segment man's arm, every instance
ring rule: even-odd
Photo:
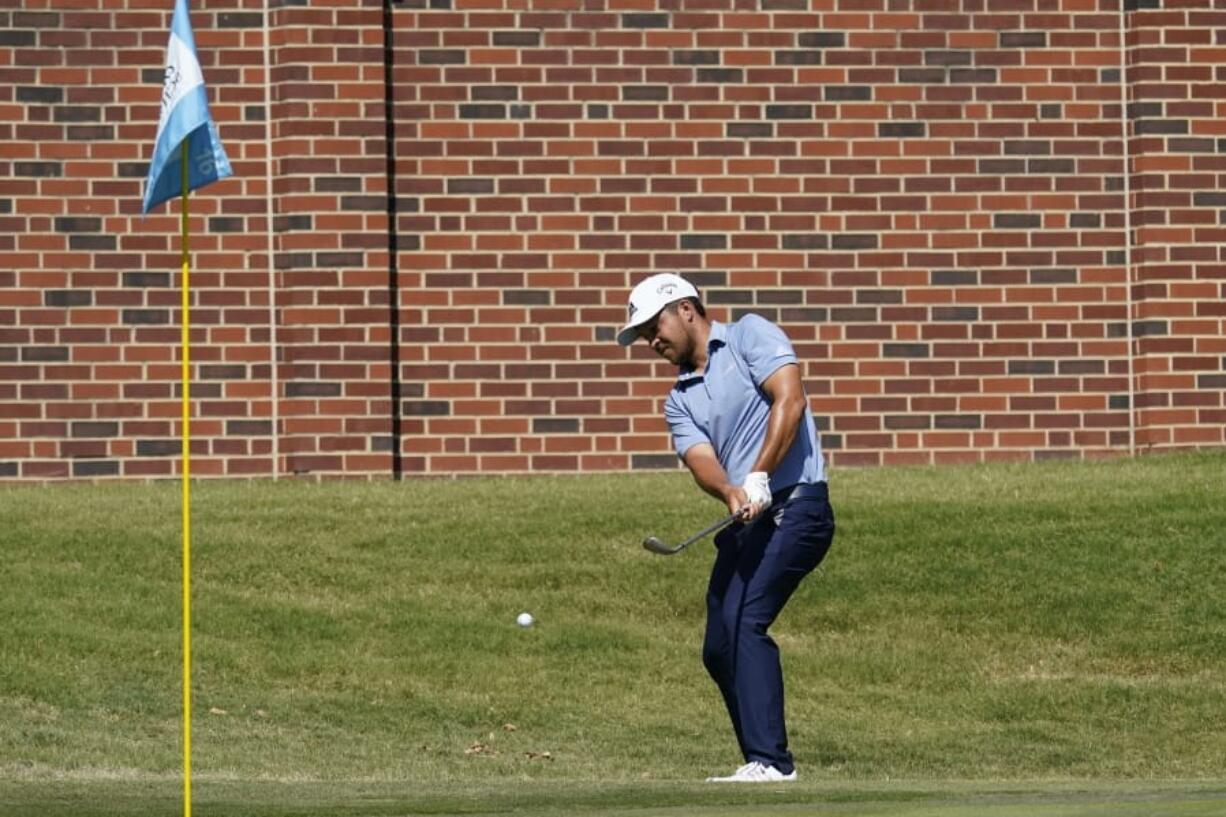
[[[794,364],[786,364],[768,377],[761,387],[771,401],[771,406],[764,440],[752,470],[770,474],[778,465],[793,443],[806,407],[806,402],[798,366]],[[725,502],[731,514],[744,511],[746,520],[753,519],[764,510],[766,506],[750,503],[743,486],[730,485],[726,472],[716,456],[713,446],[708,443],[699,443],[688,448],[682,458],[698,485],[710,495]]]
[[[712,445],[708,443],[699,443],[688,448],[681,458],[700,488],[712,496],[726,503],[730,513],[735,513],[749,504],[742,488],[730,484],[725,470],[719,461]]]
[[[771,403],[764,441],[752,469],[770,474],[779,465],[794,441],[807,404],[800,375],[800,367],[793,363],[780,367],[761,384],[761,388],[767,395]]]

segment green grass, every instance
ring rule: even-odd
[[[666,559],[637,546],[646,533],[677,540],[723,513],[681,473],[389,483],[207,482],[194,487],[194,773],[199,814],[375,814],[541,812],[586,803],[586,813],[748,813],[749,804],[874,814],[956,813],[955,804],[1031,814],[1120,814],[1156,798],[1171,815],[1224,814],[1226,769],[1226,454],[1218,452],[1087,463],[838,471],[831,486],[840,530],[822,571],[803,585],[773,630],[784,651],[791,739],[804,783],[787,794],[713,792],[689,782],[736,766],[735,743],[699,657],[709,543]],[[177,484],[9,487],[0,499],[0,815],[168,813],[181,775],[180,530]],[[525,631],[513,619],[529,609],[539,622]]]

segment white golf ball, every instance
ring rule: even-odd
[[[532,626],[534,622],[534,618],[529,612],[521,612],[518,616],[516,620],[519,626],[526,628]]]

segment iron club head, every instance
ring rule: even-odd
[[[670,547],[658,538],[653,536],[649,536],[642,541],[642,546],[651,552],[663,555],[671,555],[676,553],[682,548],[678,547]]]

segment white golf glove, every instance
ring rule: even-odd
[[[771,505],[772,499],[768,473],[759,471],[749,473],[742,487],[749,502],[759,505],[763,511]]]

